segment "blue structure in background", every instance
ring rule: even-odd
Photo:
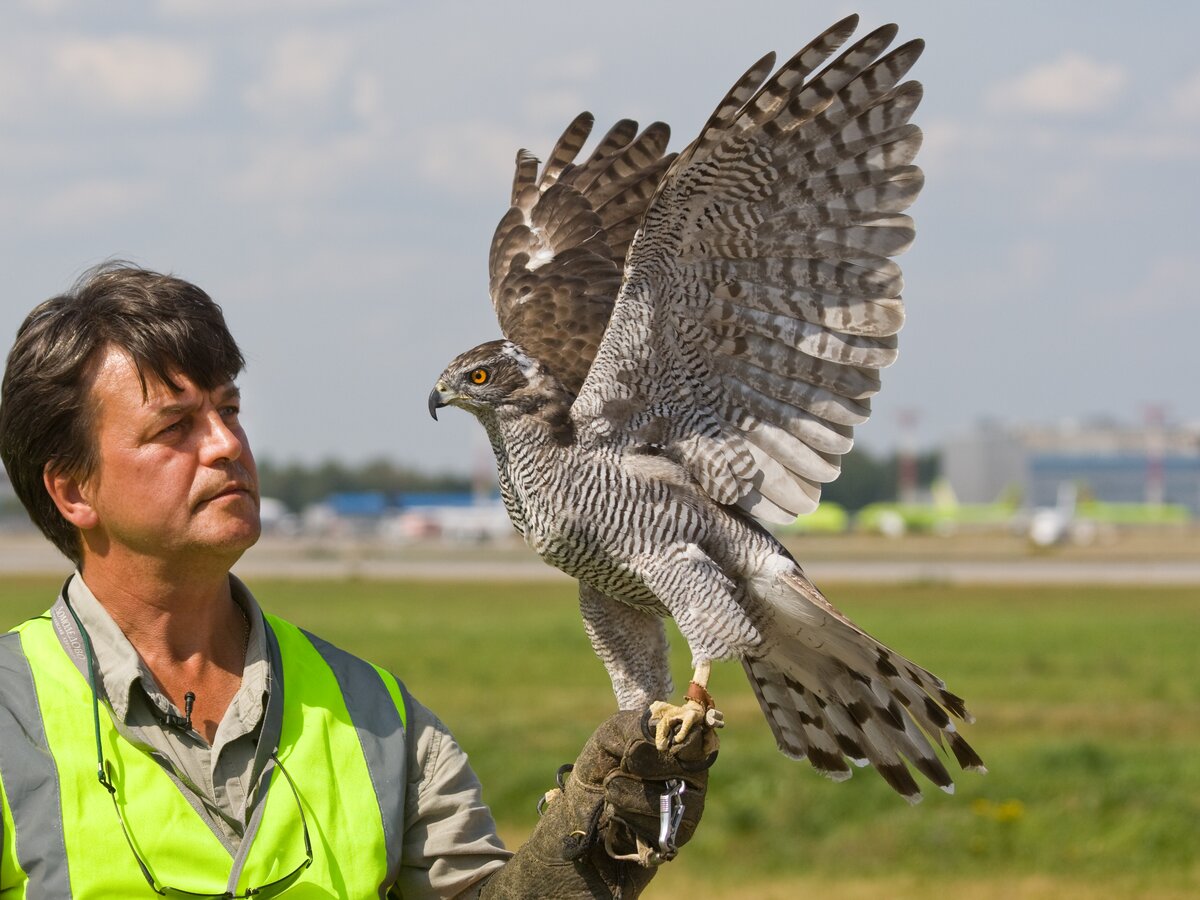
[[[437,507],[453,507],[466,508],[485,503],[495,503],[498,499],[498,494],[480,496],[472,492],[441,493],[437,492],[413,492],[391,493],[375,491],[341,492],[331,494],[324,503],[339,517],[358,519],[380,518],[386,515],[407,510]]]
[[[1139,427],[1104,421],[1043,426],[1012,426],[986,421],[948,441],[942,453],[943,472],[961,502],[991,502],[1014,488],[1029,508],[1054,507],[1062,485],[1073,485],[1083,498],[1122,504],[1165,504],[1183,506],[1195,517],[1200,517],[1200,427],[1152,425]]]
[[[1035,506],[1053,506],[1061,482],[1076,482],[1091,496],[1107,502],[1141,503],[1146,501],[1148,474],[1155,463],[1146,455],[1126,454],[1108,456],[1092,455],[1050,454],[1052,453],[1032,453],[1028,459],[1029,487],[1029,502]],[[1200,516],[1200,457],[1167,456],[1157,463],[1161,470],[1163,503],[1185,505],[1195,516]]]

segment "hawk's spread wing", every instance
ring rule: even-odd
[[[537,159],[523,149],[518,154],[510,209],[499,223],[491,245],[489,267],[491,296],[504,336],[532,354],[573,393],[578,392],[593,360],[618,293],[626,252],[658,183],[675,155],[663,156],[669,139],[669,127],[655,122],[639,135],[635,121],[623,120],[615,124],[584,163],[573,163],[591,130],[594,117],[584,112],[567,127],[540,173]]]
[[[584,441],[646,442],[663,446],[686,466],[715,501],[739,506],[765,520],[786,521],[815,507],[822,483],[833,480],[852,441],[852,427],[867,420],[880,369],[893,361],[903,316],[900,269],[890,258],[906,249],[914,235],[911,219],[903,214],[922,186],[921,171],[911,164],[921,141],[920,131],[907,122],[922,96],[919,83],[899,83],[924,47],[914,40],[881,57],[897,31],[888,25],[866,36],[813,76],[858,25],[854,15],[829,29],[766,80],[775,60],[770,54],[749,70],[723,100],[695,142],[683,150],[664,177],[629,252],[625,278],[606,333],[572,413]]]

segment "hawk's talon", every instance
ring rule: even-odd
[[[665,751],[672,742],[681,743],[695,726],[707,723],[709,711],[703,704],[689,697],[681,707],[667,702],[657,701],[650,705],[650,723],[658,722],[655,728],[655,744],[658,750]]]

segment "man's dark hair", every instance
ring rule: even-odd
[[[113,261],[87,271],[68,292],[40,303],[23,322],[9,356],[0,393],[0,455],[15,491],[34,522],[57,547],[78,565],[83,554],[77,529],[62,517],[43,483],[45,467],[85,480],[95,472],[98,461],[94,430],[95,409],[90,399],[91,376],[110,347],[124,352],[136,366],[145,397],[149,375],[177,391],[181,389],[170,377],[179,372],[204,390],[212,390],[236,377],[244,366],[244,358],[227,327],[220,307],[202,290],[184,280]]]

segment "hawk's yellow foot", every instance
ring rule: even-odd
[[[655,741],[657,749],[665,751],[672,742],[681,743],[694,727],[706,725],[711,729],[705,736],[705,750],[716,749],[717,739],[713,730],[724,726],[723,714],[716,708],[713,700],[707,689],[707,682],[711,668],[710,663],[704,662],[697,666],[682,706],[663,701],[653,702],[650,707],[650,721],[655,724]]]

